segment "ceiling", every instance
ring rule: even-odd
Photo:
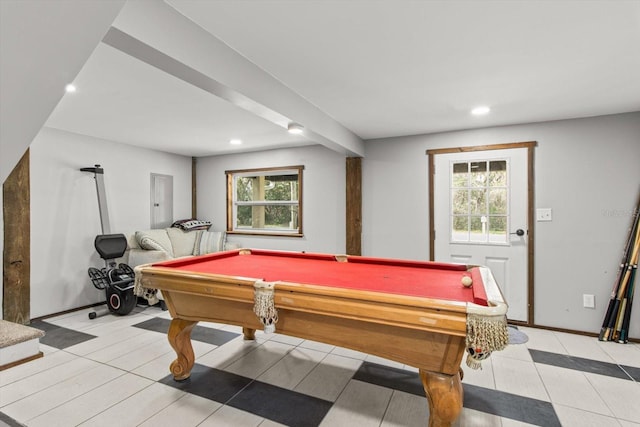
[[[640,1],[436,1],[384,0],[229,1],[165,0],[167,4],[304,99],[363,140],[640,111]],[[108,45],[101,42],[75,80],[77,92],[65,95],[45,125],[85,135],[191,156],[202,156],[313,144],[313,138],[291,135],[281,126]],[[479,105],[490,105],[492,111],[486,116],[471,116],[470,109]],[[229,139],[241,138],[242,146],[230,146]]]

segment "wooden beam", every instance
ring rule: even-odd
[[[346,252],[350,255],[361,255],[362,216],[362,158],[358,157],[346,157]]]
[[[434,204],[435,194],[435,153],[428,151],[428,170],[429,176],[428,180],[429,214],[429,260],[434,262],[435,258],[435,208]]]
[[[4,241],[3,268],[3,320],[26,325],[30,323],[30,187],[29,148],[27,150],[6,180],[3,187]]]

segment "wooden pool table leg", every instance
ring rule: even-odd
[[[198,321],[190,321],[178,318],[174,318],[171,322],[168,334],[168,339],[170,344],[176,353],[177,359],[172,362],[170,366],[170,370],[173,375],[175,380],[183,380],[189,377],[194,364],[195,358],[191,342],[191,331]]]
[[[246,327],[243,327],[242,331],[243,329],[244,340],[255,340],[255,329],[251,329]]]
[[[458,417],[462,409],[463,395],[463,390],[459,373],[451,375],[427,371],[420,369],[420,376],[425,390],[429,405],[430,412],[429,423],[429,427],[449,427]]]

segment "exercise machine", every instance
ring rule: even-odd
[[[126,264],[121,263],[117,265],[117,259],[123,256],[127,248],[127,241],[124,234],[111,234],[104,184],[104,170],[99,164],[92,167],[81,168],[80,171],[93,173],[96,184],[102,234],[95,237],[94,246],[99,255],[105,262],[105,267],[100,269],[92,267],[88,268],[88,274],[93,286],[100,290],[105,290],[107,308],[99,312],[95,311],[89,313],[89,318],[94,319],[99,316],[110,313],[121,315],[129,314],[136,305],[137,299],[134,293],[134,271]]]

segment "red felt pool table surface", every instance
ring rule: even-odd
[[[484,306],[488,305],[487,298],[478,268],[457,264],[385,259],[354,256],[346,256],[346,262],[337,261],[335,256],[323,254],[269,251],[252,249],[249,253],[240,255],[240,251],[225,252],[159,263],[153,265],[191,272],[253,278],[271,282],[283,282],[324,286],[464,302],[472,302]],[[464,287],[461,283],[462,276],[470,276],[476,286]]]

